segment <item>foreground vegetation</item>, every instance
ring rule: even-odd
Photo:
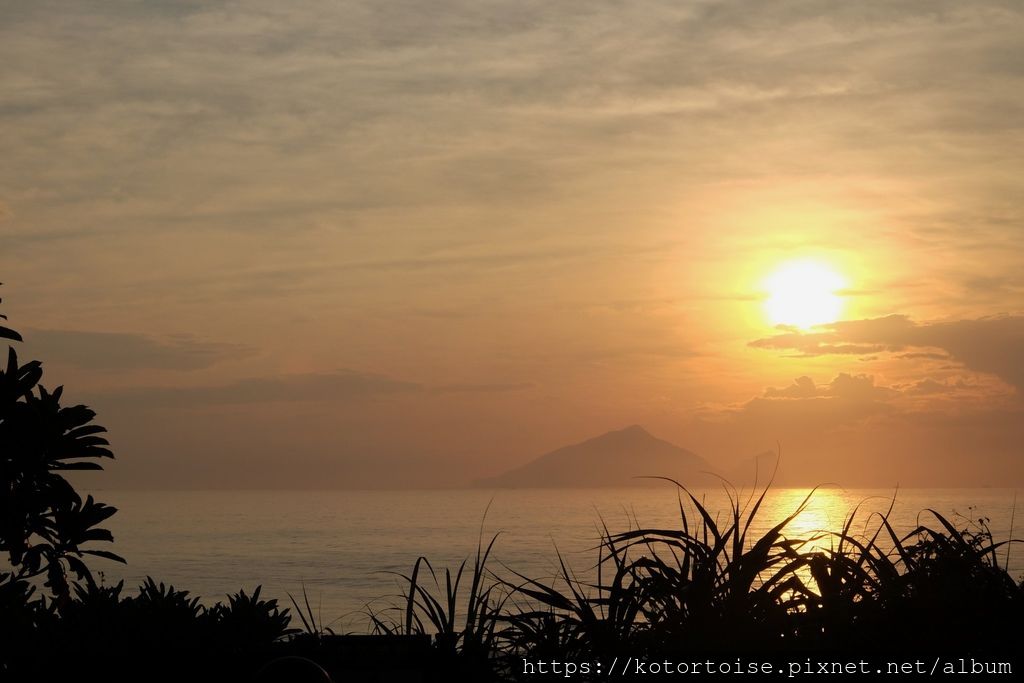
[[[744,505],[733,491],[727,523],[722,523],[680,484],[679,528],[605,532],[599,550],[596,581],[580,580],[563,561],[561,577],[545,583],[514,573],[515,581],[502,580],[485,569],[490,546],[478,553],[464,597],[459,595],[463,570],[437,577],[423,558],[405,579],[404,618],[374,621],[381,633],[437,633],[435,646],[462,670],[495,680],[534,680],[524,673],[523,660],[593,662],[641,658],[650,662],[785,656],[790,660],[841,655],[902,661],[912,657],[990,656],[1003,659],[1019,650],[1024,628],[1024,585],[1011,577],[1006,566],[1009,541],[994,542],[985,518],[959,520],[959,527],[933,509],[926,512],[935,522],[898,535],[887,514],[875,516],[874,532],[865,537],[852,532],[857,510],[848,517],[842,530],[801,538],[788,537],[785,529],[804,508],[813,492],[791,515],[763,534],[752,538],[749,532],[769,488],[765,486]],[[455,605],[468,604],[462,619],[455,619]],[[682,498],[687,498],[695,515],[688,515]]]
[[[867,538],[852,533],[853,514],[842,530],[809,538],[789,538],[784,531],[792,516],[756,538],[748,534],[766,490],[744,506],[734,497],[728,521],[721,524],[693,497],[694,520],[680,504],[679,528],[633,530],[603,535],[595,581],[579,579],[564,562],[558,580],[540,581],[488,565],[493,539],[472,560],[453,570],[437,571],[422,557],[402,580],[406,592],[393,606],[367,616],[379,639],[412,644],[414,655],[403,666],[429,680],[538,680],[524,673],[523,660],[609,662],[615,657],[683,661],[707,657],[817,658],[833,655],[904,660],[933,657],[1015,657],[1024,631],[1024,587],[1005,571],[1007,543],[993,541],[984,519],[960,520],[959,527],[935,511],[929,513],[934,522],[899,536],[882,514]],[[5,644],[0,664],[12,680],[55,680],[85,673],[126,681],[141,670],[169,680],[201,671],[211,680],[252,680],[270,660],[293,653],[318,661],[339,680],[349,680],[354,671],[397,666],[393,661],[319,627],[300,597],[294,619],[274,601],[240,592],[222,604],[205,607],[185,592],[147,581],[134,596],[125,595],[121,587],[75,581],[70,600],[37,595],[28,583],[7,581],[0,592],[0,642]]]
[[[405,670],[406,680],[516,681],[540,678],[525,672],[524,661],[594,663],[637,657],[648,661],[743,658],[882,657],[898,661],[932,657],[985,657],[1014,662],[1024,633],[1024,586],[1007,572],[1012,541],[994,541],[984,518],[950,520],[933,510],[925,511],[925,525],[897,532],[885,514],[858,521],[855,509],[840,530],[793,538],[786,530],[808,501],[763,534],[751,534],[769,485],[744,498],[731,489],[724,521],[679,483],[679,526],[613,532],[605,527],[596,562],[583,580],[560,558],[561,576],[553,580],[533,579],[506,568],[494,572],[488,562],[496,537],[456,570],[438,571],[423,557],[401,578],[406,591],[391,608],[368,614],[371,634],[360,639],[335,635],[317,624],[307,603],[292,602],[302,628],[276,601],[242,591],[211,607],[185,592],[148,579],[135,595],[96,582],[86,562],[91,555],[122,562],[122,558],[93,545],[114,540],[100,525],[117,511],[88,497],[84,501],[63,476],[66,470],[99,469],[98,459],[113,457],[86,407],[60,405],[61,392],[43,389],[39,362],[21,364],[11,348],[6,369],[0,369],[0,553],[7,567],[0,570],[0,681],[113,680],[271,680],[267,665],[316,661],[337,680],[368,680],[379,669]],[[292,671],[272,680],[317,680]],[[0,337],[18,341],[18,333],[0,326]]]

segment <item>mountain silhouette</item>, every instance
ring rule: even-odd
[[[493,477],[477,480],[477,486],[503,488],[577,488],[634,486],[648,483],[634,477],[651,476],[672,477],[686,486],[698,480],[706,484],[709,476],[700,472],[710,470],[708,463],[700,456],[654,436],[637,424],[623,429],[609,432],[582,442],[557,449],[541,456],[522,466]]]

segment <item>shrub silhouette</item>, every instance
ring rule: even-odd
[[[40,361],[34,360],[20,365],[15,349],[10,346],[6,368],[0,368],[0,535],[0,552],[6,555],[12,571],[0,573],[0,593],[7,599],[19,595],[28,600],[24,582],[45,574],[45,584],[58,607],[65,605],[70,598],[69,570],[78,580],[91,584],[95,583],[83,556],[94,555],[124,563],[124,559],[111,552],[83,547],[92,542],[113,540],[111,533],[99,525],[115,513],[116,509],[87,497],[84,501],[62,474],[67,471],[103,469],[96,460],[113,457],[103,434],[106,428],[92,423],[95,413],[84,405],[61,406],[62,386],[51,392],[41,385],[42,369]],[[21,342],[21,335],[8,327],[0,327],[0,338]]]
[[[42,385],[42,363],[36,359],[22,364],[12,345],[5,367],[0,367],[0,551],[10,569],[0,572],[0,680],[63,680],[72,673],[105,680],[137,680],[139,671],[159,662],[159,670],[146,672],[146,680],[186,680],[199,674],[220,677],[252,674],[275,654],[271,646],[291,633],[288,610],[281,610],[275,599],[261,599],[259,586],[250,594],[241,591],[207,609],[198,598],[147,577],[135,596],[123,595],[124,582],[111,586],[97,584],[86,562],[90,555],[125,563],[119,555],[91,547],[92,542],[113,542],[112,533],[101,526],[117,509],[80,495],[63,475],[66,471],[101,470],[100,460],[113,457],[103,427],[93,423],[95,412],[83,405],[61,406],[62,386],[51,392]],[[19,332],[0,325],[0,339],[22,342]],[[41,579],[46,590],[41,596],[37,579]]]

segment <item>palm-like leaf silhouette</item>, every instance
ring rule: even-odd
[[[96,414],[84,405],[61,406],[62,386],[51,392],[41,385],[42,365],[36,360],[21,364],[12,346],[8,351],[6,367],[0,369],[0,552],[5,554],[13,570],[0,580],[14,582],[45,574],[47,587],[60,604],[70,596],[69,570],[81,581],[93,584],[93,578],[83,556],[91,555],[124,562],[122,558],[111,552],[82,547],[92,542],[113,540],[111,533],[99,525],[115,513],[116,509],[87,497],[84,501],[62,474],[66,471],[103,469],[96,460],[113,457],[104,436],[105,428],[91,423]],[[21,341],[19,333],[0,326],[0,338]]]

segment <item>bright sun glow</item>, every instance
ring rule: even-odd
[[[837,320],[842,312],[843,300],[837,292],[847,286],[844,278],[827,266],[817,261],[802,260],[784,264],[764,281],[763,286],[768,295],[765,305],[767,316],[773,325],[789,325],[804,329]]]

